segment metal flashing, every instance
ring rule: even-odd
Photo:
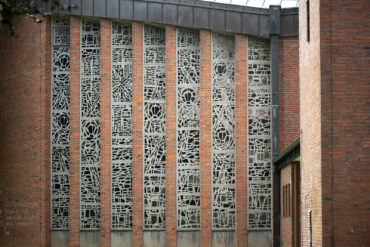
[[[270,36],[270,26],[269,21],[270,9],[259,8],[229,4],[190,0],[105,0],[70,0],[69,2],[77,7],[70,12],[66,13],[57,9],[52,12],[50,6],[46,4],[42,5],[43,10],[48,13],[55,14],[64,14],[77,15],[106,18],[130,20],[155,23],[160,24],[166,24],[191,28],[199,28],[257,36],[267,38]],[[282,9],[280,18],[281,26],[281,37],[298,36],[298,8],[290,8],[288,9]]]

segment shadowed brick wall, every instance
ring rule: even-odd
[[[285,216],[283,212],[284,208],[284,206],[291,209],[293,207],[287,207],[283,201],[283,187],[290,184],[290,194],[291,196],[289,201],[292,202],[292,194],[293,196],[292,190],[293,186],[292,175],[292,166],[288,165],[281,170],[281,178],[280,195],[281,201],[280,199],[281,219],[281,240],[282,246],[287,247],[291,247],[293,246],[292,237],[293,226],[292,217],[292,211]]]
[[[280,38],[279,43],[279,121],[278,125],[279,131],[278,135],[279,141],[279,152],[283,151],[293,143],[296,139],[300,137],[300,106],[299,83],[299,41],[297,37],[291,37],[289,38]],[[282,188],[286,183],[291,182],[292,176],[291,170],[292,168],[289,164],[289,166],[281,170],[280,192],[281,212],[280,216],[281,220],[280,225],[280,230],[281,240],[284,247],[294,246],[293,237],[293,216],[291,213],[291,217],[283,217],[282,212],[282,198],[283,200]],[[293,186],[291,183],[291,203],[293,200]]]
[[[279,127],[279,131],[278,135],[279,141],[279,152],[282,152],[300,136],[299,129],[300,128],[299,121],[299,109],[300,105],[299,86],[299,42],[297,37],[291,37],[289,38],[281,38],[279,41],[279,87],[278,91],[279,95]]]
[[[369,210],[370,190],[369,182],[370,166],[370,138],[369,134],[370,92],[369,86],[370,50],[370,30],[369,21],[370,5],[368,1],[327,1],[320,1],[320,37],[321,77],[321,127],[322,163],[323,237],[323,246],[370,246],[370,234]]]
[[[0,246],[50,246],[50,188],[50,151],[49,147],[50,137],[50,32],[50,20],[46,19],[40,24],[34,23],[31,19],[27,19],[21,16],[15,16],[12,21],[15,26],[15,36],[10,37],[7,27],[3,26],[0,31],[0,148]]]
[[[313,246],[369,246],[370,242],[368,214],[368,204],[370,192],[369,184],[369,124],[368,115],[370,111],[369,102],[369,51],[368,47],[369,37],[369,4],[365,1],[310,1],[311,40],[307,42],[306,23],[306,2],[301,0],[300,9],[300,83],[301,105],[301,125],[302,133],[301,146],[302,212],[303,246],[308,246],[307,219],[307,210],[312,207],[313,233]]]

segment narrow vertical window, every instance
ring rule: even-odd
[[[81,121],[80,125],[81,129],[80,160],[81,158],[80,177],[80,229],[99,229],[100,225],[100,27],[99,22],[81,19],[81,48],[80,61],[81,65],[80,78],[80,115]]]
[[[235,43],[233,37],[214,33],[212,35],[212,62],[212,106],[211,110],[212,114],[212,205],[212,220],[214,229],[234,229],[235,227],[235,138]]]
[[[178,229],[200,229],[200,94],[200,57],[199,32],[182,29],[178,29],[177,32],[177,223]]]
[[[309,0],[306,0],[306,22],[307,40],[309,43],[310,39],[310,4]]]
[[[119,230],[132,229],[132,72],[131,68],[132,62],[132,33],[131,24],[116,22],[112,22],[111,47],[112,70],[111,89],[111,134],[112,138],[111,153],[111,164],[112,202],[111,207],[112,225],[112,229]]]
[[[308,230],[307,228],[308,232],[308,246],[311,247],[312,247],[312,210],[309,210],[308,213]]]
[[[144,90],[143,95],[143,120],[144,148],[143,152],[144,156],[143,162],[144,174],[144,229],[165,229],[165,164],[166,160],[165,151],[165,62],[165,30],[162,28],[148,25],[144,25],[144,62],[143,75],[144,73],[143,86]]]
[[[284,184],[283,189],[283,217],[286,217],[286,188]]]
[[[69,229],[69,170],[70,154],[69,143],[70,127],[69,123],[70,117],[70,91],[69,87],[70,81],[70,46],[69,38],[70,32],[69,23],[69,19],[57,18],[52,18],[52,61],[51,65],[52,69],[51,76],[51,229],[55,229],[64,230]]]
[[[288,184],[287,187],[287,216],[289,217],[291,216],[290,211],[290,184]]]
[[[270,41],[253,38],[248,38],[247,75],[247,81],[248,137],[248,161],[247,165],[248,187],[248,228],[251,230],[264,230],[271,229],[272,225],[271,215],[272,213],[272,205],[271,200],[272,196],[271,177],[271,88],[270,80],[271,74],[270,49]]]

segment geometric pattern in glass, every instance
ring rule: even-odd
[[[69,19],[59,18],[52,18],[52,60],[51,65],[52,69],[51,76],[51,228],[61,230],[69,229],[69,170],[70,154],[69,150],[70,112],[70,91],[69,87],[70,81],[70,64]]]
[[[132,229],[132,71],[131,67],[132,63],[132,33],[131,24],[119,22],[112,22],[111,46],[112,66],[111,70],[112,74],[111,84],[111,133],[112,137],[111,156],[111,168],[112,202],[111,207],[112,225],[112,229]]]
[[[200,90],[200,59],[199,32],[183,29],[177,29],[177,225],[178,229],[200,229]]]
[[[100,33],[99,22],[81,19],[81,53],[80,61],[81,65],[80,76],[80,119],[81,132],[80,157],[81,161],[80,172],[80,229],[99,229],[100,225]]]
[[[143,68],[143,125],[144,144],[143,151],[143,159],[144,205],[144,229],[165,229],[165,174],[165,164],[166,160],[165,151],[165,56],[165,29],[149,25],[144,25]]]
[[[266,230],[271,229],[272,225],[271,219],[272,207],[271,200],[272,196],[271,179],[271,98],[271,90],[270,79],[271,75],[270,54],[270,45],[269,41],[255,38],[248,38],[247,65],[247,69],[248,77],[247,81],[248,117],[248,162],[247,166],[248,182],[248,229],[255,230]]]
[[[212,132],[212,223],[213,229],[235,229],[235,158],[235,65],[235,44],[233,36],[222,35],[217,33],[212,33]]]

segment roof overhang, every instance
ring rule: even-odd
[[[135,21],[159,24],[165,24],[184,27],[202,29],[206,29],[250,35],[268,38],[270,35],[270,25],[269,21],[270,9],[256,8],[252,7],[193,0],[99,0],[60,0],[61,4],[72,4],[77,7],[70,11],[58,9],[52,10],[50,1],[43,3],[42,7],[43,11],[52,14],[71,15],[117,19],[121,19]],[[281,37],[298,36],[298,8],[281,9],[280,20]]]
[[[276,171],[280,170],[291,162],[300,161],[300,138],[298,138],[287,148],[276,157],[273,161],[275,168]]]

